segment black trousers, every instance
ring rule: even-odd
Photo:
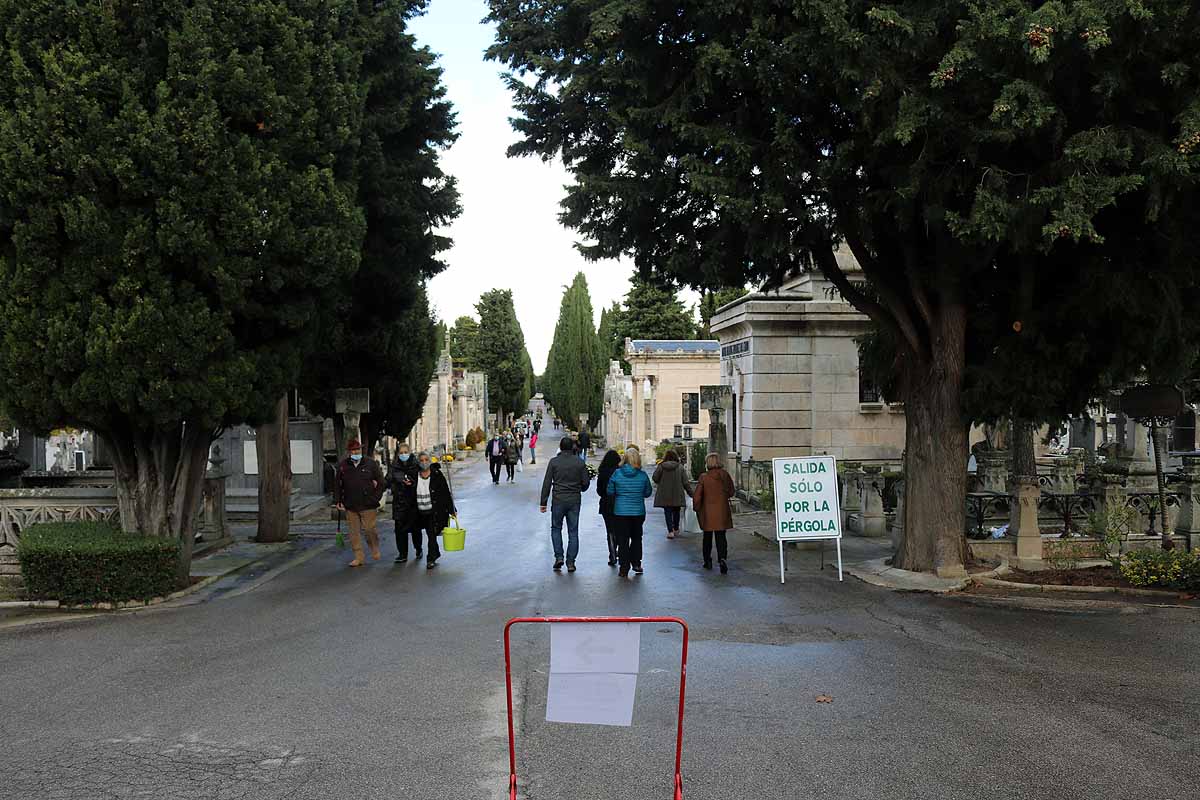
[[[618,556],[621,567],[627,567],[641,563],[642,557],[642,540],[645,515],[639,516],[614,516],[618,526],[617,544],[618,548]]]
[[[507,476],[509,480],[513,480],[515,476],[515,471],[516,465],[512,463],[506,463]]]
[[[411,538],[414,549],[419,554],[422,549],[421,531],[415,527],[414,520],[415,514],[409,513],[395,519],[395,535],[398,552],[401,557],[408,558],[408,543]]]
[[[618,557],[618,542],[620,527],[616,517],[610,513],[606,513],[602,515],[606,530],[608,551],[608,557],[610,562],[616,561]]]
[[[415,523],[413,534],[415,540],[423,530],[427,537],[426,560],[432,562],[440,558],[441,552],[437,540],[437,536],[441,531],[433,512],[418,512],[415,518]]]
[[[667,532],[676,532],[680,530],[681,511],[681,507],[664,507]]]
[[[499,483],[503,459],[494,457],[490,459],[490,465],[491,475],[494,483]]]
[[[727,560],[728,554],[726,531],[720,530],[718,531],[705,531],[703,534],[703,554],[705,563],[711,563],[712,559],[711,557],[713,538],[716,537],[716,547],[718,559],[722,561]]]

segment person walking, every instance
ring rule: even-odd
[[[566,564],[569,573],[576,572],[576,559],[579,548],[579,519],[582,493],[590,486],[590,477],[584,464],[573,454],[574,442],[570,437],[562,437],[559,453],[548,463],[540,495],[540,512],[546,514],[548,501],[552,498],[551,511],[551,535],[555,558],[553,569],[559,571]],[[565,519],[568,531],[568,544],[564,554],[562,528]]]
[[[706,471],[701,477],[693,493],[693,503],[703,535],[703,567],[712,570],[712,544],[715,536],[717,554],[721,574],[728,574],[728,551],[726,533],[733,525],[730,502],[735,490],[734,483],[728,471],[724,469],[719,454],[709,453],[705,462]]]
[[[415,551],[415,558],[420,560],[423,550],[421,534],[416,525],[417,510],[413,503],[408,490],[416,480],[419,469],[418,459],[413,457],[409,445],[403,442],[399,444],[397,454],[391,465],[388,475],[388,485],[391,490],[392,500],[392,510],[398,554],[395,563],[405,563],[408,559],[409,541],[410,535]]]
[[[534,429],[529,441],[530,465],[536,464],[536,447],[539,435],[538,430],[538,426],[535,425]]]
[[[349,536],[355,559],[348,566],[355,567],[363,566],[365,559],[362,537],[365,535],[373,560],[381,559],[377,526],[378,509],[385,486],[385,479],[381,466],[373,459],[364,457],[361,442],[352,438],[347,444],[348,457],[339,464],[334,483],[334,501],[337,509],[346,513],[349,529]]]
[[[652,495],[653,489],[649,478],[641,467],[642,462],[640,452],[636,447],[628,447],[625,452],[623,463],[611,476],[606,487],[606,494],[614,499],[613,512],[618,524],[617,540],[620,577],[627,577],[631,569],[638,574],[643,574],[642,557],[642,538],[645,519],[645,499]]]
[[[656,508],[664,508],[668,540],[675,538],[680,532],[681,509],[686,505],[686,496],[691,493],[678,455],[674,449],[668,449],[664,455],[663,460],[655,470],[653,481],[657,487],[654,504]]]
[[[578,437],[579,451],[581,459],[586,462],[590,448],[590,437],[586,427],[581,427]]]
[[[620,465],[621,457],[616,451],[611,449],[606,452],[599,466],[597,476],[597,493],[600,499],[600,512],[605,525],[606,531],[608,551],[608,567],[616,566],[618,562],[617,540],[618,532],[618,524],[613,511],[614,499],[607,494],[607,485],[612,475]]]
[[[497,431],[492,439],[487,446],[487,454],[494,486],[499,484],[502,465],[505,463],[506,453],[506,446],[505,441],[501,434]]]
[[[427,569],[433,569],[441,555],[437,537],[447,525],[451,516],[456,516],[457,512],[449,484],[440,464],[434,464],[428,452],[422,452],[417,456],[418,467],[415,480],[404,488],[415,511],[414,522],[414,533],[419,536],[423,532],[427,540]],[[420,549],[416,558],[420,558]]]
[[[519,455],[519,448],[515,437],[510,433],[507,438],[505,454],[505,463],[507,474],[507,479],[509,483],[515,483],[515,470]]]

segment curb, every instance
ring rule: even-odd
[[[1036,591],[1053,593],[1093,595],[1098,594],[1113,594],[1162,599],[1177,599],[1180,593],[1176,591],[1100,586],[1073,586],[1034,584],[1002,580],[984,575],[972,576],[973,581],[981,585],[996,588]]]

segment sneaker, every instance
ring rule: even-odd
[[[619,562],[615,559],[609,559],[608,562],[608,566],[611,567],[616,566]]]
[[[641,562],[637,562],[633,564],[633,571],[637,574],[643,574],[644,572]]]
[[[554,563],[553,568],[556,572],[557,571],[561,570],[564,565],[564,561],[561,559],[556,559]]]
[[[720,570],[721,574],[728,574],[728,566],[726,560],[720,560],[719,565],[720,563]]]
[[[427,570],[431,570],[435,568],[437,563],[436,559],[432,559],[427,562],[426,566]]]
[[[567,562],[567,570],[569,573],[573,573],[576,571],[576,567],[575,562]]]
[[[416,560],[420,560],[423,556],[423,550],[419,548],[415,550],[415,558]]]
[[[408,560],[407,556],[399,556],[395,559],[395,563],[406,563]]]
[[[703,563],[703,568],[707,570],[712,570],[713,564],[711,560],[705,560]]]

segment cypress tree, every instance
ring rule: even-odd
[[[488,378],[488,394],[496,413],[498,427],[503,428],[507,420],[507,414],[522,405],[521,397],[526,385],[528,356],[525,350],[524,336],[516,316],[511,290],[497,290],[486,291],[475,306],[479,315],[479,332],[476,344],[476,356]]]
[[[593,324],[593,311],[585,275],[581,271],[563,294],[559,316],[549,356],[545,380],[549,397],[553,397],[554,410],[571,426],[579,426],[580,414],[588,414],[591,422],[599,417],[602,400],[602,378],[607,366],[607,358]]]
[[[619,321],[619,330],[622,347],[624,339],[687,340],[695,339],[697,334],[696,324],[692,315],[679,299],[676,286],[670,281],[657,278],[634,275]]]

